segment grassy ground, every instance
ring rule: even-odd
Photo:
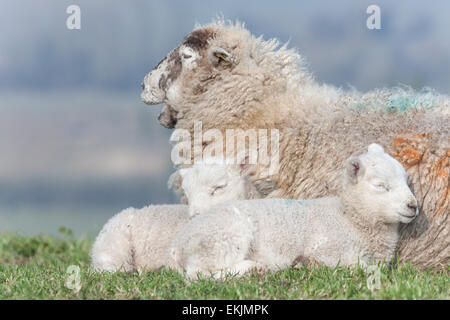
[[[371,276],[360,269],[352,270],[345,268],[328,268],[324,267],[289,269],[279,272],[262,274],[251,274],[241,279],[231,278],[222,282],[206,279],[189,283],[179,274],[166,270],[141,274],[133,273],[96,274],[89,271],[89,252],[92,242],[86,239],[73,239],[68,232],[63,230],[66,235],[61,238],[45,236],[26,237],[15,235],[0,235],[0,299],[450,299],[449,271],[437,273],[419,271],[405,265],[391,270],[381,269],[381,285],[379,289],[370,290],[367,285],[367,279]],[[66,287],[74,284],[77,274],[66,271],[71,264],[80,267],[81,289],[77,292]]]

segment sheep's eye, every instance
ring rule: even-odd
[[[192,55],[186,54],[182,54],[182,56],[184,59],[188,59],[192,57]]]

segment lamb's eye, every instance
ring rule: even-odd
[[[375,186],[378,189],[388,191],[389,191],[389,186],[387,184],[383,183],[376,183]]]
[[[218,191],[222,189],[227,185],[225,184],[221,185],[218,185],[214,187],[210,194],[212,195],[210,196],[214,196],[214,194]]]
[[[183,59],[188,59],[192,57],[192,55],[186,54],[182,54]]]

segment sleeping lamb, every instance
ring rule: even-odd
[[[365,266],[380,262],[392,262],[399,238],[399,224],[412,222],[418,213],[417,202],[407,183],[407,175],[402,165],[386,153],[380,145],[371,144],[364,155],[348,158],[345,170],[343,187],[339,197],[323,198],[310,200],[268,199],[244,201],[235,201],[217,206],[192,219],[180,232],[169,247],[166,265],[179,271],[186,270],[187,276],[193,278],[199,273],[205,275],[212,273],[219,278],[228,273],[242,274],[255,267],[270,270],[289,267],[301,258],[311,259],[329,266],[343,265],[350,266],[358,264]]]
[[[191,206],[183,205],[151,205],[140,209],[128,208],[117,214],[107,222],[97,237],[92,249],[92,267],[97,271],[135,271],[154,270],[163,266],[166,251],[171,241],[179,231],[188,221],[190,217],[190,213],[195,214],[216,204],[230,200],[249,199],[259,197],[256,189],[247,177],[250,167],[244,163],[235,165],[218,163],[212,164],[212,160],[205,160],[188,169],[184,169],[181,173],[183,177],[183,182],[182,186]]]

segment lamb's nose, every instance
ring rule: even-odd
[[[414,203],[415,204],[411,203],[407,205],[409,209],[410,209],[415,212],[417,212],[417,205]]]
[[[142,91],[143,90],[145,89],[145,85],[143,81],[141,84]]]

